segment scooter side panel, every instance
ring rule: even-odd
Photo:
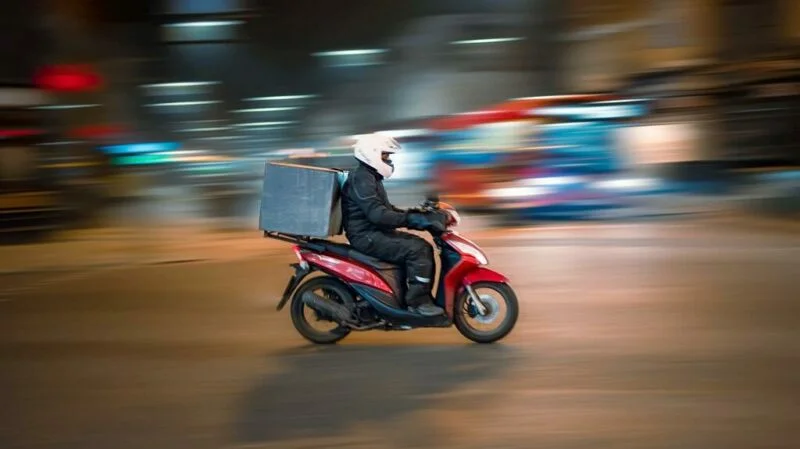
[[[390,269],[379,270],[377,274],[384,280],[394,293],[393,295],[400,299],[405,297],[407,288],[406,283],[406,275],[405,270],[400,266]]]
[[[357,283],[353,283],[349,285],[361,296],[382,313],[387,313],[381,308],[386,306],[388,311],[395,310],[402,310],[403,308],[398,297],[367,285]]]
[[[304,252],[302,256],[304,260],[322,270],[337,276],[346,281],[356,283],[364,284],[393,295],[391,287],[379,276],[368,269],[356,263],[323,254],[308,252]]]
[[[386,294],[380,291],[365,285],[364,284],[349,284],[365,301],[369,302],[382,317],[393,324],[400,325],[408,325],[414,327],[445,327],[452,324],[449,318],[443,315],[432,317],[425,317],[408,311],[403,308],[397,308],[386,303],[388,299]]]

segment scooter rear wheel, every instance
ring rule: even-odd
[[[519,307],[517,298],[512,288],[508,284],[491,282],[479,282],[472,286],[477,295],[481,298],[487,311],[486,315],[481,317],[471,304],[469,294],[465,291],[457,298],[454,308],[454,323],[459,332],[465,337],[477,343],[492,343],[498,341],[508,335],[515,326],[519,313]],[[482,329],[475,326],[479,324],[490,324],[489,329]],[[503,317],[499,319],[501,306],[506,310]]]
[[[302,284],[295,292],[292,298],[290,313],[294,327],[304,338],[316,344],[332,344],[338,342],[349,334],[351,330],[345,326],[337,325],[329,330],[320,330],[314,327],[312,322],[333,322],[325,319],[305,304],[301,299],[306,292],[321,292],[327,299],[335,301],[341,304],[352,304],[353,300],[352,296],[345,284],[329,275],[312,279]]]

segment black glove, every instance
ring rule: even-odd
[[[425,231],[437,234],[443,233],[446,229],[446,217],[443,213],[435,212],[427,212],[423,213],[419,212],[411,212],[408,214],[407,227],[410,229]]]
[[[423,231],[430,227],[430,222],[427,217],[427,214],[420,212],[409,212],[407,218],[407,228],[410,229]]]
[[[426,230],[430,232],[435,235],[441,234],[445,232],[447,228],[447,224],[448,218],[447,214],[437,211],[427,213],[427,217],[431,225]]]

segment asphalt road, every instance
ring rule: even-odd
[[[658,448],[741,449],[796,448],[800,441],[800,247],[797,234],[709,223],[663,225],[649,224],[506,232],[481,237],[494,267],[509,274],[521,300],[522,312],[516,331],[500,345],[480,346],[467,343],[453,329],[353,334],[337,347],[310,347],[294,332],[287,314],[273,310],[289,270],[290,254],[237,261],[135,267],[51,278],[34,273],[13,282],[32,286],[0,301],[0,448],[140,449],[181,448]]]

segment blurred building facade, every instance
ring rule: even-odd
[[[602,90],[616,87],[625,75],[663,68],[689,66],[697,64],[748,60],[798,45],[800,6],[794,0],[652,0],[648,1],[620,0],[599,3],[588,0],[570,0],[564,37],[568,44],[568,60],[566,72],[570,91]]]
[[[132,123],[137,134],[124,138],[149,140],[165,138],[211,142],[223,152],[258,146],[284,146],[298,138],[323,139],[359,131],[380,124],[406,121],[470,110],[512,97],[608,90],[616,88],[632,73],[702,62],[755,58],[760,54],[798,44],[800,38],[800,7],[795,0],[614,0],[600,3],[588,0],[486,1],[411,1],[410,6],[382,5],[372,7],[391,9],[384,15],[398,23],[376,41],[363,41],[363,47],[381,50],[373,56],[306,57],[316,64],[311,70],[279,66],[295,42],[277,42],[267,33],[271,23],[281,20],[266,2],[239,0],[160,0],[153,16],[146,6],[130,11],[130,6],[101,7],[86,0],[48,0],[41,24],[53,36],[48,59],[53,62],[90,62],[102,72],[110,87],[86,97],[67,100],[101,106],[70,111],[68,119],[80,123],[97,121]],[[190,83],[216,83],[202,95],[185,96],[177,90],[153,96],[141,84]],[[314,42],[301,42],[295,51],[314,46],[324,51],[324,35],[317,34]],[[215,128],[197,135],[178,132],[186,128]],[[147,107],[153,103],[193,103],[182,106]],[[339,33],[357,20],[342,20]],[[267,123],[263,126],[236,126],[247,123]],[[314,95],[319,101],[309,102],[305,95]],[[194,126],[212,122],[215,126]]]
[[[138,107],[137,86],[145,75],[144,71],[152,47],[147,46],[149,39],[146,22],[147,6],[130,8],[120,7],[118,11],[105,4],[97,4],[80,0],[46,0],[34,13],[38,29],[46,43],[39,50],[38,67],[79,67],[87,72],[98,76],[98,86],[77,91],[62,91],[54,94],[56,105],[52,114],[54,122],[62,125],[65,136],[100,144],[140,139],[143,127],[135,125],[145,118]]]
[[[790,0],[615,0],[601,3],[589,0],[543,1],[517,3],[500,12],[483,11],[458,14],[458,6],[453,6],[453,14],[439,14],[417,18],[406,25],[386,46],[387,54],[381,65],[361,69],[359,76],[326,92],[326,101],[307,122],[308,134],[332,135],[358,131],[378,123],[392,123],[471,110],[513,97],[616,90],[633,74],[666,69],[755,59],[797,45],[799,11],[798,2]],[[452,45],[456,42],[473,42],[468,45]]]
[[[560,42],[556,37],[563,11],[562,2],[551,0],[532,2],[429,2],[440,5],[421,8],[420,15],[404,23],[394,35],[387,38],[383,46],[384,58],[373,66],[350,67],[348,55],[340,57],[338,62],[323,61],[326,73],[337,71],[357,72],[356,76],[333,85],[325,92],[326,101],[307,122],[305,132],[320,138],[328,138],[373,128],[380,124],[402,123],[466,111],[517,96],[542,95],[560,89]]]
[[[334,137],[342,132],[355,133],[379,124],[399,122],[454,113],[475,108],[505,98],[522,95],[535,89],[532,59],[525,54],[529,48],[523,40],[528,21],[525,15],[476,14],[470,15],[445,15],[422,18],[409,23],[401,34],[390,41],[385,62],[373,68],[362,68],[362,76],[334,86],[327,93],[325,104],[308,123],[308,133]],[[330,67],[326,70],[349,69],[346,67]]]

